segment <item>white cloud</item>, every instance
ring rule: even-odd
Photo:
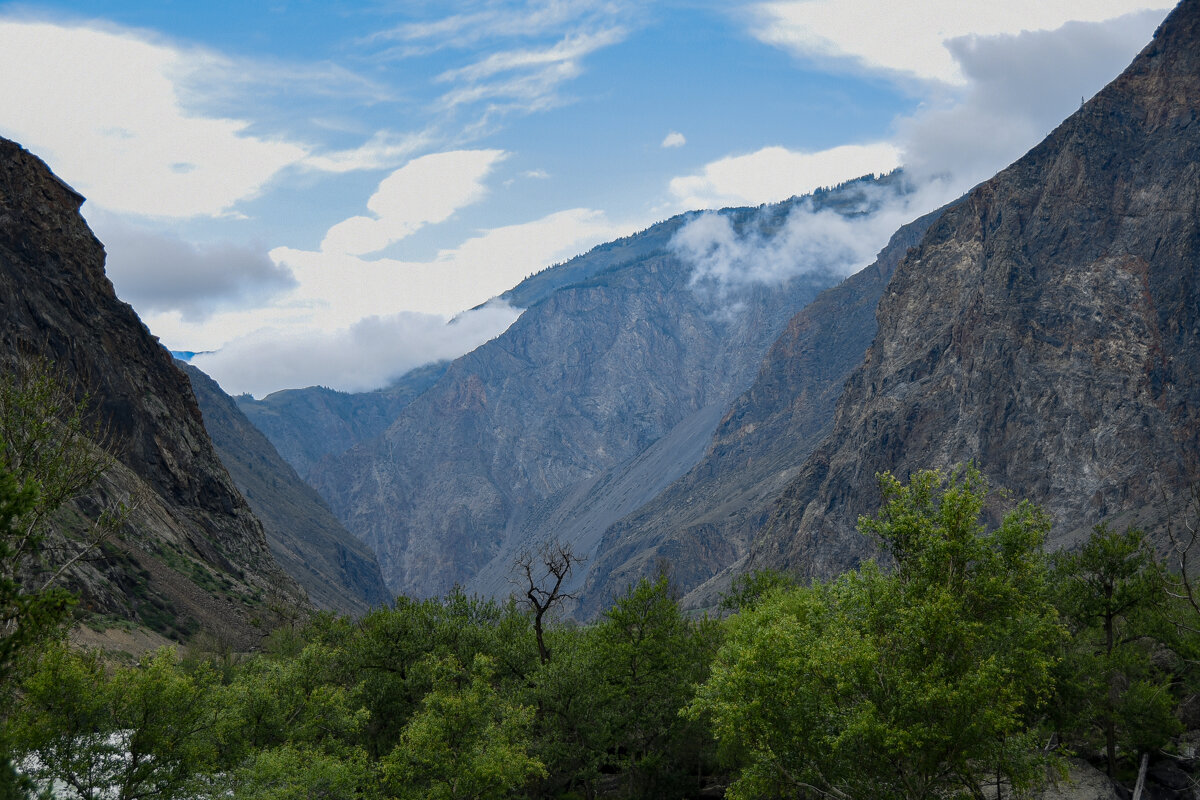
[[[693,269],[690,281],[693,288],[722,300],[748,284],[776,284],[800,274],[821,272],[847,276],[870,263],[899,227],[952,199],[952,190],[942,182],[930,181],[919,191],[902,192],[872,184],[859,188],[853,213],[845,215],[816,205],[809,197],[797,202],[781,227],[775,221],[773,209],[768,218],[769,232],[765,234],[757,218],[735,228],[728,215],[709,211],[701,214],[678,231],[671,241],[672,250]]]
[[[0,132],[37,149],[57,173],[97,205],[113,211],[160,217],[188,217],[226,213],[240,200],[256,195],[276,173],[306,156],[306,149],[295,143],[250,135],[243,120],[191,116],[181,103],[177,83],[196,63],[187,53],[127,33],[0,19],[0,107],[4,108]]]
[[[482,181],[506,154],[498,150],[467,150],[432,154],[413,160],[384,179],[366,204],[373,216],[354,216],[328,229],[321,246],[323,252],[359,255],[377,252],[415,232],[426,225],[444,221],[461,208],[481,200],[487,191]]]
[[[843,59],[869,70],[881,70],[921,79],[960,85],[967,80],[945,42],[965,35],[991,35],[1055,29],[1071,20],[1096,22],[1147,9],[1166,10],[1175,4],[1167,0],[1010,0],[1000,3],[990,0],[924,0],[919,6],[887,0],[784,0],[755,6],[757,21],[752,32],[761,40],[808,58]]]
[[[502,333],[519,317],[520,311],[498,302],[447,320],[444,316],[409,312],[362,319],[349,326],[332,332],[314,329],[261,330],[230,342],[218,351],[196,355],[192,362],[216,380],[228,394],[250,393],[259,397],[281,388],[320,385],[345,391],[366,391],[384,386],[414,367],[435,361],[455,358]]]
[[[683,134],[675,131],[670,131],[661,142],[661,147],[666,148],[676,148],[684,146],[686,143],[686,139]]]
[[[569,34],[553,45],[540,48],[527,48],[495,52],[471,64],[443,72],[436,78],[439,82],[457,84],[456,88],[444,94],[439,103],[446,109],[486,101],[492,102],[491,112],[513,110],[536,111],[555,106],[563,102],[556,91],[561,84],[582,74],[582,59],[595,51],[622,41],[628,34],[623,28],[614,27],[592,32]]]
[[[449,316],[489,300],[545,266],[572,257],[601,242],[627,234],[645,226],[611,223],[602,212],[573,208],[526,223],[491,229],[452,248],[443,250],[430,262],[414,262],[388,258],[365,259],[344,251],[307,251],[281,247],[271,251],[271,258],[292,270],[300,286],[288,296],[290,304],[325,329],[344,327],[365,316],[384,316],[400,310],[417,310]]]
[[[1161,12],[1144,12],[1098,23],[1071,22],[1055,30],[988,37],[974,36],[951,40],[946,45],[967,81],[965,89],[925,104],[916,114],[898,121],[896,127],[906,170],[915,177],[932,174],[951,175],[962,192],[1000,170],[1031,148],[1090,97],[1120,73],[1150,37],[1162,17]]]
[[[400,42],[398,46],[386,51],[385,56],[405,58],[448,48],[461,49],[472,47],[483,41],[507,38],[527,39],[581,27],[604,27],[616,19],[627,15],[630,9],[623,3],[610,0],[532,0],[523,4],[488,8],[478,12],[454,14],[443,18],[403,24],[367,37],[362,44],[370,45],[382,42]]]
[[[378,131],[366,142],[358,147],[345,150],[310,155],[303,162],[305,166],[324,172],[340,173],[388,168],[402,162],[418,150],[432,143],[432,136],[426,132],[411,134],[399,134],[389,131]]]
[[[782,147],[768,147],[746,155],[728,157],[706,164],[701,174],[674,178],[668,187],[681,208],[697,209],[776,202],[871,173],[886,173],[899,166],[899,150],[889,142],[865,145],[847,145],[810,153],[791,151]]]

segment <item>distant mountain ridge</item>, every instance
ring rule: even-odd
[[[452,363],[443,377],[404,407],[386,432],[324,462],[308,476],[346,526],[374,549],[391,590],[421,596],[437,595],[458,582],[488,594],[508,594],[507,573],[516,554],[545,537],[564,538],[591,553],[608,525],[640,506],[698,460],[725,406],[751,382],[763,355],[793,314],[838,277],[816,269],[775,286],[753,285],[736,298],[743,310],[729,314],[722,299],[692,290],[692,268],[669,247],[672,238],[695,214],[672,219],[530,278],[504,297],[529,306],[507,332]],[[871,207],[870,191],[902,192],[899,175],[852,183],[812,198],[756,209],[722,211],[738,230],[755,230],[769,238],[801,201],[853,216]],[[638,472],[643,453],[656,465],[653,475]],[[587,525],[559,524],[587,517]]]
[[[705,455],[685,474],[643,506],[605,531],[598,562],[580,598],[578,615],[587,618],[599,613],[625,585],[666,566],[678,592],[691,592],[745,556],[754,535],[769,516],[771,505],[832,425],[835,403],[849,374],[860,362],[876,331],[874,310],[898,262],[942,212],[941,208],[906,225],[896,232],[873,264],[825,291],[795,314],[767,354],[752,385],[728,406],[706,445]]]

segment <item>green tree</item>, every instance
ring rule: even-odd
[[[14,749],[30,777],[45,787],[56,781],[60,788],[57,795],[86,800],[132,800],[208,796],[214,789],[209,777],[219,763],[216,730],[215,680],[212,672],[203,668],[190,673],[180,669],[171,650],[163,649],[131,667],[107,668],[98,652],[72,652],[65,643],[55,643],[43,653],[34,672],[22,684],[22,701],[11,722]]]
[[[479,654],[467,670],[452,657],[430,658],[429,668],[434,677],[433,689],[422,700],[421,709],[408,720],[397,747],[381,761],[384,793],[401,800],[498,800],[516,796],[531,779],[545,776],[544,765],[529,753],[533,709],[514,702],[494,687],[494,664],[489,657]]]
[[[693,789],[698,763],[707,751],[704,727],[679,713],[692,698],[695,685],[705,679],[715,646],[715,623],[689,621],[680,610],[665,574],[655,580],[643,579],[626,589],[597,625],[595,633],[600,658],[601,694],[605,705],[603,717],[610,737],[609,748],[613,765],[623,772],[626,797],[672,797]]]
[[[917,798],[981,797],[990,775],[1020,790],[1043,774],[1034,732],[1052,688],[1051,672],[1064,633],[1048,597],[1043,542],[1049,526],[1045,514],[1022,502],[991,531],[982,522],[988,486],[977,470],[970,466],[952,477],[936,471],[918,472],[906,486],[887,473],[879,477],[884,503],[877,517],[860,519],[860,530],[875,537],[893,564],[889,572],[870,562],[837,580],[773,594],[729,620],[726,641],[688,713],[709,718],[725,755],[741,766],[729,797],[746,798],[811,792],[834,797]]]
[[[1100,524],[1079,550],[1055,556],[1054,581],[1057,603],[1073,635],[1060,671],[1059,722],[1088,740],[1089,729],[1098,732],[1103,744],[1108,775],[1116,776],[1120,748],[1135,754],[1160,747],[1181,727],[1173,712],[1175,703],[1170,688],[1172,676],[1155,663],[1155,651],[1176,637],[1168,618],[1169,599],[1166,576],[1142,531],[1133,529],[1117,533]]]
[[[39,645],[58,630],[68,617],[75,598],[59,584],[63,575],[97,543],[118,527],[126,509],[120,504],[107,507],[86,530],[59,530],[52,524],[62,507],[91,488],[113,461],[104,448],[104,433],[86,419],[87,398],[77,399],[65,380],[42,360],[22,361],[0,373],[0,797],[18,792],[18,781],[10,762],[7,723],[21,664],[33,658]]]

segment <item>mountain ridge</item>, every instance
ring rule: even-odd
[[[899,267],[878,308],[880,331],[838,403],[834,428],[786,492],[753,546],[747,567],[782,566],[810,576],[827,576],[852,566],[871,552],[854,530],[856,517],[878,504],[874,474],[888,469],[900,475],[925,467],[948,467],[973,459],[991,482],[1045,507],[1055,521],[1051,545],[1065,546],[1101,520],[1139,523],[1159,532],[1165,513],[1162,499],[1194,482],[1200,456],[1200,391],[1194,379],[1200,366],[1200,225],[1200,170],[1194,157],[1200,148],[1200,0],[1183,0],[1128,69],[1018,161],[972,191],[963,203],[943,216]]]

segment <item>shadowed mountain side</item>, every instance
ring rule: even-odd
[[[647,505],[607,530],[597,549],[597,560],[575,613],[586,619],[600,612],[627,585],[668,565],[676,588],[687,593],[743,557],[754,532],[767,520],[770,505],[831,426],[836,400],[848,375],[859,363],[876,330],[874,309],[899,260],[920,238],[941,209],[899,228],[873,264],[823,293],[795,315],[767,355],[752,386],[732,403],[709,441],[703,459]]]
[[[108,429],[119,462],[91,498],[77,505],[85,516],[107,500],[132,496],[140,505],[118,537],[103,550],[105,558],[84,564],[73,576],[73,586],[82,592],[86,608],[144,622],[180,639],[198,626],[239,647],[254,645],[263,632],[256,626],[266,595],[274,593],[290,602],[300,602],[304,594],[272,561],[261,525],[238,492],[213,450],[189,383],[128,305],[118,300],[104,272],[104,252],[79,213],[83,198],[57,179],[41,161],[12,142],[0,139],[0,360],[7,371],[21,358],[43,358],[75,388],[77,399],[88,393],[95,418]]]
[[[742,284],[726,293],[695,290],[691,267],[666,247],[674,233],[695,214],[672,220],[529,279],[513,295],[538,297],[505,333],[455,361],[439,381],[408,405],[385,434],[321,465],[310,478],[341,521],[376,551],[390,589],[419,596],[437,595],[484,572],[479,587],[507,594],[506,574],[516,555],[552,531],[557,539],[569,533],[584,551],[613,521],[648,499],[650,485],[665,486],[699,458],[719,411],[750,383],[764,354],[794,313],[837,278],[819,267],[774,285]],[[859,215],[903,191],[896,177],[855,182],[813,196],[812,204],[833,214]],[[776,236],[801,200],[771,206],[723,211],[737,235]],[[661,450],[652,457],[664,472],[650,480],[644,471],[622,477],[620,469],[682,425],[668,442],[680,452]],[[552,277],[562,269],[580,280],[562,283]],[[580,517],[567,532],[550,522]],[[636,258],[609,264],[616,251]]]
[[[262,521],[272,554],[286,572],[301,584],[315,607],[357,615],[390,603],[391,598],[384,584],[374,554],[340,525],[314,490],[301,480],[291,467],[212,379],[195,367],[177,362],[189,377],[207,429],[222,463],[258,518]]]
[[[414,369],[386,388],[370,392],[346,393],[323,387],[312,387],[279,391],[258,400],[247,394],[234,398],[239,408],[255,427],[266,435],[275,449],[301,476],[306,478],[324,457],[343,453],[358,443],[382,434],[403,408],[444,374],[449,362],[439,362]]]
[[[874,510],[879,500],[874,474],[887,469],[904,478],[913,470],[974,460],[992,482],[1045,507],[1055,520],[1050,544],[1061,547],[1104,518],[1119,525],[1136,516],[1153,531],[1164,515],[1162,489],[1169,495],[1196,478],[1200,454],[1200,206],[1200,0],[1183,0],[1128,69],[1024,157],[973,192],[932,226],[920,245],[901,263],[878,308],[879,333],[838,404],[833,430],[785,492],[765,530],[756,539],[747,565],[790,568],[802,574],[828,576],[852,566],[867,552],[866,541],[854,531],[857,517]]]

